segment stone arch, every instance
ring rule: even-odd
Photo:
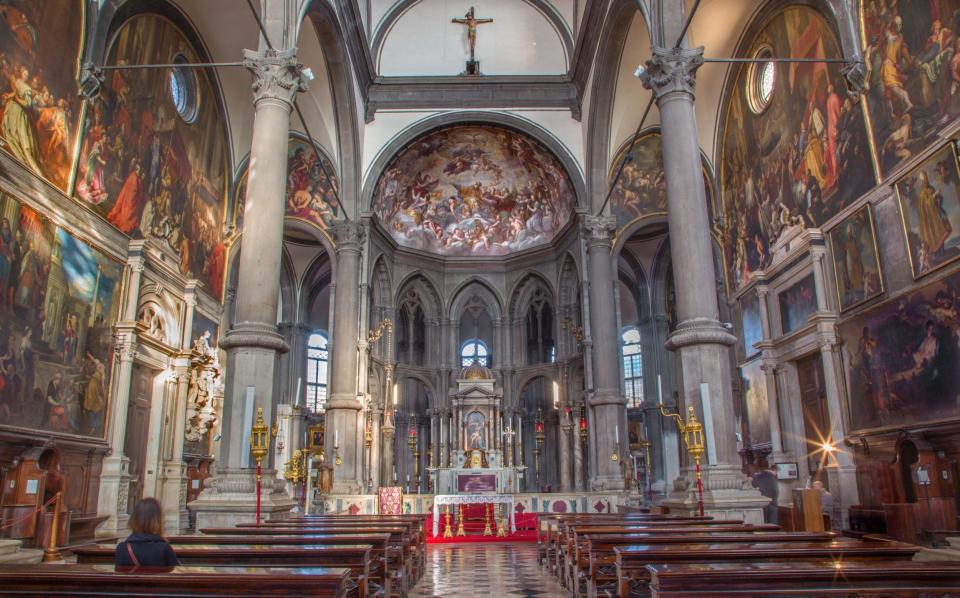
[[[335,260],[331,259],[331,254],[325,249],[313,258],[302,275],[299,285],[298,313],[300,314],[300,321],[304,322],[308,321],[313,302],[320,293],[331,284],[334,279],[334,264]]]
[[[394,309],[399,309],[404,299],[404,294],[410,291],[416,292],[424,308],[429,308],[428,314],[430,318],[439,320],[444,315],[444,304],[435,284],[423,271],[417,271],[406,277],[398,286],[394,301]]]
[[[544,289],[547,295],[547,299],[552,303],[554,308],[556,308],[556,294],[552,286],[542,274],[532,270],[525,273],[513,287],[509,295],[511,297],[508,310],[508,316],[516,318],[522,316],[529,304],[531,296],[538,286]]]
[[[487,306],[493,312],[489,315],[495,320],[503,317],[503,307],[504,303],[502,298],[492,285],[479,276],[473,276],[460,283],[450,295],[447,311],[451,318],[458,318],[467,302],[472,296],[476,296],[483,300]],[[471,289],[476,291],[470,293]]]

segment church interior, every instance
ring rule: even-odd
[[[960,596],[960,64],[960,0],[0,0],[0,595],[573,596]]]

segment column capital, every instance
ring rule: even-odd
[[[258,104],[264,100],[272,100],[281,102],[291,109],[296,93],[307,91],[307,81],[303,74],[303,65],[296,60],[296,48],[292,48],[285,50],[278,50],[268,49],[262,52],[250,50],[244,50],[244,66],[252,72],[254,76],[252,87],[254,94],[254,103]]]
[[[602,244],[611,245],[613,234],[616,229],[617,222],[615,217],[611,216],[593,216],[589,215],[582,217],[581,224],[587,240],[589,244]]]
[[[351,221],[339,221],[331,226],[330,230],[334,238],[336,245],[336,253],[343,251],[355,251],[359,252],[366,236],[366,230],[362,224]]]
[[[675,93],[681,93],[688,94],[692,99],[695,94],[696,84],[695,72],[703,63],[703,47],[691,48],[667,48],[655,46],[652,49],[653,57],[646,61],[644,72],[639,76],[645,88],[654,91],[658,104],[666,97]]]

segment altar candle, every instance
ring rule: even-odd
[[[335,430],[334,445],[335,449],[339,447],[338,436],[338,430]]]
[[[615,444],[619,444],[619,437],[618,430],[619,430],[618,426],[619,425],[615,426]]]
[[[296,393],[294,399],[294,404],[299,406],[300,402],[301,395],[301,391],[302,377],[300,377],[297,382]]]
[[[663,405],[663,403],[662,384],[661,377],[658,373],[657,377],[657,381],[658,399],[660,405]]]

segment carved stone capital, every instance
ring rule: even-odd
[[[226,333],[219,343],[219,347],[226,351],[238,348],[259,348],[271,350],[281,353],[289,352],[289,346],[281,335],[277,333],[275,325],[260,324],[247,322],[237,325]]]
[[[736,337],[729,332],[719,321],[709,318],[694,318],[681,322],[667,340],[666,346],[668,350],[675,351],[688,346],[707,344],[713,344],[731,346],[736,343]]]
[[[344,250],[351,251],[360,251],[366,235],[366,230],[362,224],[351,221],[338,221],[330,229],[335,241],[337,254]]]
[[[696,71],[703,63],[703,47],[671,49],[653,46],[653,58],[646,61],[644,70],[640,77],[644,87],[653,91],[659,104],[667,96],[674,93],[684,93],[695,97],[696,82],[695,75]]]
[[[615,217],[611,216],[588,216],[581,218],[581,223],[584,235],[589,244],[603,244],[610,245],[615,231],[617,222]]]
[[[307,82],[303,75],[303,66],[295,59],[296,49],[292,48],[285,50],[274,50],[268,49],[263,52],[244,50],[244,66],[252,72],[255,78],[252,84],[255,105],[264,100],[276,100],[284,103],[291,107],[296,93],[307,90]]]

